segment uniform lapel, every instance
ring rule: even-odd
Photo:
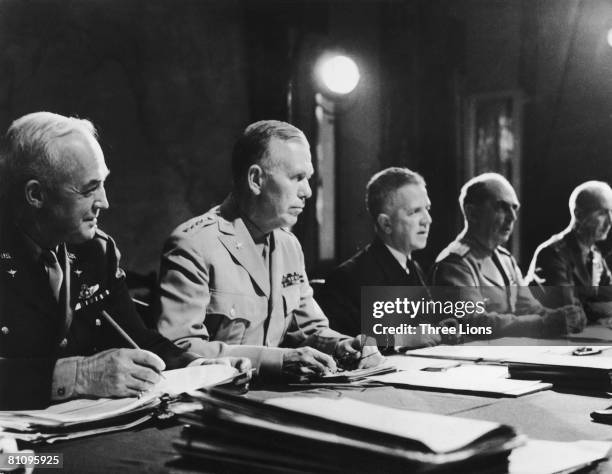
[[[383,281],[388,282],[387,285],[394,286],[400,285],[407,286],[412,284],[410,277],[389,251],[380,239],[376,238],[372,244],[372,252],[375,256],[375,260],[378,264],[384,276]]]
[[[18,231],[6,228],[7,234],[12,237],[2,239],[3,244],[7,242],[6,248],[3,247],[0,251],[6,258],[2,259],[2,278],[7,279],[7,286],[15,294],[7,296],[21,299],[36,307],[38,312],[52,317],[56,317],[58,307],[42,264],[34,259],[28,252],[24,241],[25,237]]]
[[[254,242],[241,217],[236,217],[232,223],[219,218],[219,224],[220,232],[219,239],[226,249],[233,257],[249,274],[253,281],[266,296],[270,296],[270,283],[268,273],[265,268],[262,256],[257,250]]]
[[[60,263],[63,271],[63,276],[62,289],[60,293],[60,316],[61,314],[60,323],[60,339],[64,338],[68,332],[72,322],[71,289],[71,273],[70,260],[68,257],[68,251],[66,248],[65,244],[62,244],[60,253],[61,259]]]

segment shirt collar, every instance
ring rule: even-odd
[[[408,257],[404,254],[396,249],[395,249],[391,247],[385,243],[386,244],[384,244],[389,251],[392,255],[398,262],[402,268],[406,269],[406,264]]]

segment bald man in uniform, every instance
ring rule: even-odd
[[[432,273],[432,285],[456,287],[462,289],[458,293],[464,301],[484,302],[486,311],[465,316],[462,321],[476,327],[490,328],[490,337],[519,336],[550,337],[583,330],[586,320],[580,307],[569,305],[553,310],[544,307],[534,298],[524,281],[517,263],[509,251],[502,246],[510,238],[519,208],[518,198],[511,184],[501,175],[494,173],[486,173],[469,180],[462,188],[459,201],[464,218],[465,227],[455,240],[438,255]]]
[[[552,308],[568,304],[580,305],[590,321],[612,317],[612,275],[597,243],[606,239],[612,224],[612,190],[607,183],[599,181],[588,181],[575,188],[569,197],[570,223],[564,231],[551,237],[536,249],[526,279],[540,288],[543,303]]]

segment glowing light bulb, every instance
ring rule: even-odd
[[[349,94],[357,85],[360,78],[358,67],[352,59],[343,55],[336,55],[323,60],[320,65],[319,72],[320,77],[324,85],[332,92],[338,94]]]

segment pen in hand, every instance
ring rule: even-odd
[[[128,343],[132,348],[141,350],[140,348],[136,343],[114,319],[110,315],[107,311],[103,310],[101,312],[102,315],[113,327]],[[166,379],[162,372],[157,370],[158,369],[150,368],[158,374],[161,378]]]

